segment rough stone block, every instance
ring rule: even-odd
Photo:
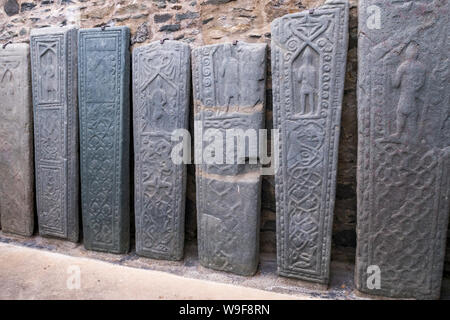
[[[355,283],[360,291],[370,294],[403,298],[436,299],[440,294],[449,210],[450,184],[450,97],[448,56],[450,47],[448,39],[449,1],[392,1],[378,2],[361,0],[359,11],[359,38],[358,115],[359,125],[358,168],[358,209],[356,270]]]
[[[277,251],[278,271],[280,275],[328,284],[329,276],[333,216],[336,188],[336,178],[342,102],[344,85],[348,40],[348,1],[329,1],[319,8],[283,16],[272,23],[272,63],[274,126],[280,132],[280,147],[279,166],[275,175],[277,210]]]
[[[186,187],[186,165],[174,163],[171,158],[172,149],[180,142],[171,140],[173,131],[177,129],[187,129],[190,100],[190,50],[188,45],[175,41],[164,41],[161,45],[159,41],[133,50],[133,114],[135,165],[135,206],[136,228],[136,251],[138,255],[159,259],[178,260],[183,258],[184,238],[184,222]]]
[[[2,231],[27,236],[32,236],[34,225],[34,191],[33,146],[33,123],[31,95],[30,63],[29,44],[11,44],[4,48],[0,48],[0,173],[0,212]]]
[[[79,237],[79,212],[78,208],[79,192],[78,137],[77,78],[77,29],[72,27],[52,28],[32,29],[31,34],[31,53],[34,120],[34,131],[36,179],[36,197],[39,231],[40,235],[57,237],[77,242]]]
[[[129,95],[130,77],[130,55],[129,51],[130,33],[127,27],[80,29],[78,34],[79,50],[79,90],[80,112],[80,157],[82,208],[84,243],[86,249],[116,253],[124,253],[129,250],[130,236],[130,183],[129,179],[130,171],[129,163],[130,125],[130,99]]]
[[[261,192],[260,164],[250,164],[254,159],[239,159],[245,162],[241,164],[237,163],[236,158],[230,163],[224,163],[227,156],[231,156],[223,146],[223,163],[218,158],[213,162],[196,165],[197,202],[198,244],[200,263],[206,267],[243,275],[253,275],[256,271],[259,259],[259,235]],[[235,44],[224,44],[199,47],[192,51],[193,67],[193,79],[195,110],[195,149],[203,153],[212,146],[209,134],[214,128],[217,135],[225,140],[227,129],[241,130],[244,134],[249,128],[256,132],[264,126],[266,63],[266,45],[239,42]],[[245,158],[251,154],[245,150]],[[220,150],[214,155],[219,156]]]

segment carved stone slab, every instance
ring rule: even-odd
[[[280,164],[275,176],[277,209],[277,249],[278,271],[280,275],[322,283],[328,283],[329,275],[333,215],[334,209],[341,112],[345,74],[348,38],[348,1],[330,1],[316,9],[283,16],[272,23],[272,62],[274,127],[278,129],[280,134]]]
[[[33,135],[30,68],[29,44],[11,44],[4,49],[0,48],[0,210],[2,231],[27,236],[32,235],[34,226],[34,185],[33,152]]]
[[[359,9],[359,56],[358,103],[359,134],[358,159],[358,205],[356,285],[360,291],[371,294],[406,298],[435,299],[439,297],[442,278],[449,210],[450,172],[450,97],[448,56],[450,47],[448,39],[449,7],[448,1],[388,1],[382,2],[362,0]]]
[[[204,163],[196,165],[198,239],[200,263],[206,267],[243,275],[253,275],[256,271],[259,259],[259,235],[261,178],[259,165],[248,164],[210,164]],[[202,153],[212,144],[207,136],[211,129],[217,129],[225,141],[226,129],[257,130],[264,127],[266,60],[266,45],[239,42],[234,45],[230,44],[210,45],[194,49],[192,54],[193,64],[193,79],[195,110],[195,148]],[[226,148],[224,143],[224,160]]]
[[[118,253],[124,253],[129,250],[130,234],[130,211],[129,207],[130,195],[129,177],[130,173],[129,162],[130,99],[129,94],[130,76],[129,29],[125,27],[116,27],[103,30],[99,28],[91,29],[81,29],[78,34],[79,50],[79,90],[80,112],[80,158],[83,228],[85,249]]]
[[[54,28],[32,29],[31,34],[31,52],[34,122],[35,163],[36,171],[36,196],[39,232],[42,236],[50,236],[63,238],[77,243],[79,236],[79,217],[78,210],[79,188],[78,138],[77,77],[77,29],[70,27]]]
[[[344,83],[348,37],[348,1],[329,1],[323,6],[316,9],[288,15],[275,20],[272,24],[272,59],[274,127],[280,130],[280,165],[276,173],[277,227],[277,249],[278,271],[280,275],[323,283],[328,283],[329,272],[333,214],[334,208],[341,111]]]
[[[183,258],[184,238],[184,226],[186,175],[186,164],[175,164],[171,159],[172,149],[178,141],[171,142],[172,132],[177,129],[188,129],[188,122],[190,95],[190,49],[188,45],[175,41],[165,41],[161,45],[159,41],[133,50],[133,111],[135,166],[135,206],[136,228],[136,252],[140,255],[158,259],[178,260]]]

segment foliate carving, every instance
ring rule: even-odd
[[[316,9],[287,15],[275,20],[272,24],[272,69],[273,85],[274,127],[280,130],[280,166],[276,173],[278,274],[327,284],[329,277],[331,238],[336,183],[337,157],[348,38],[348,1],[328,1],[325,5]]]
[[[31,85],[30,73],[29,48],[28,44],[11,44],[4,48],[0,48],[0,172],[0,212],[2,231],[12,233],[29,236],[33,233],[34,221],[34,186],[32,122]]]
[[[76,29],[71,27],[53,28],[34,29],[31,33],[31,52],[33,95],[35,147],[36,187],[36,197],[39,227],[39,234],[46,236],[52,236],[67,239],[74,242],[78,241],[79,232],[78,211],[78,194],[79,184],[78,171],[77,80],[77,74],[76,70],[77,60],[76,48],[77,48]]]
[[[184,237],[184,218],[185,202],[186,168],[184,164],[174,164],[171,158],[171,153],[175,143],[171,141],[172,132],[177,129],[187,129],[190,97],[190,50],[188,45],[175,41],[164,41],[163,43],[157,42],[133,50],[133,90],[134,102],[133,109],[135,148],[135,187],[136,239],[136,250],[139,255],[160,259],[179,260],[183,257]]]
[[[130,70],[129,62],[129,29],[125,27],[103,29],[81,29],[78,34],[79,48],[79,86],[80,108],[80,147],[82,194],[82,206],[84,241],[85,247],[90,250],[105,251],[115,253],[123,253],[128,251],[130,238],[129,197],[129,95],[128,91]]]
[[[448,31],[448,15],[442,12],[444,7],[448,8],[448,2],[428,1],[389,1],[389,6],[361,0],[360,13],[358,100],[359,140],[358,155],[358,207],[356,285],[359,290],[370,294],[409,298],[439,298],[444,259],[449,207],[450,146],[448,120],[450,116],[449,98]],[[378,266],[381,276],[381,287],[372,286],[369,280],[371,266]],[[373,22],[375,12],[382,21],[378,24]]]
[[[245,275],[250,275],[256,272],[259,259],[259,229],[261,177],[259,165],[247,164],[239,164],[235,162],[225,164],[205,163],[196,165],[197,207],[199,258],[203,266],[219,270]],[[200,136],[195,139],[196,149],[205,150],[210,142],[204,135],[209,129],[215,129],[225,138],[227,129],[257,130],[263,128],[264,120],[266,65],[266,45],[239,42],[235,44],[212,45],[198,48],[192,51],[193,67],[193,82],[195,102],[195,130]]]

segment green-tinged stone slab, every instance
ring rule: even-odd
[[[130,105],[129,88],[130,66],[129,41],[130,33],[128,27],[116,27],[103,29],[81,29],[78,34],[79,48],[79,90],[80,112],[80,159],[82,206],[84,245],[87,249],[115,253],[124,253],[129,250],[130,236],[130,187],[129,183]]]

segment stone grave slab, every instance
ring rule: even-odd
[[[0,212],[2,231],[27,236],[32,236],[34,225],[34,178],[33,145],[33,116],[31,96],[31,81],[29,44],[9,44],[4,48],[0,48],[0,99],[1,103],[0,110]]]
[[[239,42],[205,46],[194,49],[192,53],[193,71],[195,138],[195,150],[201,154],[210,154],[218,158],[212,161],[197,162],[196,169],[198,242],[200,263],[205,267],[242,275],[253,275],[256,271],[259,259],[259,234],[261,195],[261,176],[257,156],[251,154],[249,149],[239,155],[236,144],[222,144],[223,152],[219,149],[208,152],[212,145],[211,134],[217,135],[214,139],[225,139],[230,128],[239,131],[236,138],[243,137],[248,130],[258,135],[258,130],[264,128],[266,66],[266,45]],[[226,161],[226,157],[233,157],[232,161]],[[219,155],[224,156],[221,162]],[[230,153],[227,149],[235,151]]]
[[[450,181],[450,96],[448,55],[450,47],[448,39],[449,1],[389,1],[381,2],[361,0],[359,11],[359,34],[358,119],[359,123],[358,168],[358,208],[356,270],[355,282],[358,290],[369,294],[400,298],[439,299],[442,279],[449,211]]]
[[[127,27],[106,27],[108,28],[81,29],[78,34],[79,48],[79,74],[80,142],[81,195],[83,224],[84,244],[86,249],[116,253],[124,253],[129,250],[130,236],[130,168],[129,163],[130,151],[130,97],[129,93],[130,79],[130,61],[129,44],[130,32]]]
[[[36,199],[39,231],[40,235],[67,239],[73,242],[77,242],[79,237],[79,212],[78,208],[79,192],[78,135],[77,76],[77,29],[73,27],[52,28],[32,29],[31,34],[31,53],[34,123],[35,165],[36,185]]]
[[[175,129],[188,129],[188,120],[190,100],[190,49],[188,45],[177,41],[159,41],[137,48],[133,52],[133,114],[135,165],[135,194],[136,250],[137,254],[155,259],[179,260],[183,258],[184,238],[184,224],[186,185],[186,164],[173,162],[171,155],[172,151],[179,141],[172,141],[172,135]]]
[[[278,273],[284,276],[328,284],[329,275],[333,217],[336,188],[336,178],[341,114],[348,42],[348,1],[328,1],[319,8],[286,15],[275,20],[272,24],[272,79],[274,128],[279,129],[280,139],[279,165],[275,174],[277,213],[277,251]]]

